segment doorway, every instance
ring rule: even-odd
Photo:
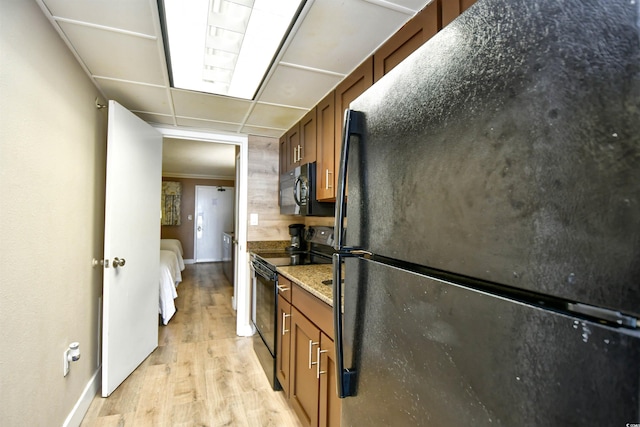
[[[223,233],[232,233],[234,229],[234,208],[235,194],[234,187],[209,186],[195,185],[195,212],[196,218],[194,222],[194,258],[196,263],[203,262],[218,262],[223,261]]]
[[[219,134],[173,128],[165,128],[158,125],[157,129],[164,137],[186,139],[231,144],[239,147],[239,163],[236,167],[237,175],[240,179],[236,179],[235,190],[238,197],[238,205],[235,213],[237,228],[235,235],[236,249],[236,260],[237,272],[234,278],[234,301],[237,312],[236,331],[239,336],[250,336],[254,334],[250,319],[250,311],[251,305],[248,273],[247,232],[247,220],[248,216],[247,207],[248,156],[248,136],[239,135]]]

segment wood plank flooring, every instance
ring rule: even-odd
[[[177,312],[167,326],[159,326],[159,346],[109,398],[96,395],[80,427],[109,426],[285,426],[297,427],[301,425],[282,393],[273,391],[253,351],[251,338],[235,336],[235,313],[231,306],[233,288],[222,273],[221,263],[187,265],[183,275],[183,282],[178,286]]]

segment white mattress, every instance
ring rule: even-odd
[[[183,248],[180,241],[176,239],[161,239],[160,246],[160,250],[169,250],[175,253],[177,258],[180,271],[184,271],[185,267],[183,256],[184,252],[183,253]]]

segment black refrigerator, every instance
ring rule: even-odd
[[[334,295],[338,388],[342,401],[342,426],[626,426],[640,423],[640,335],[637,323],[640,309],[640,0],[480,0],[352,103],[346,113],[336,213],[336,254],[334,258]]]

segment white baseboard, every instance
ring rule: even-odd
[[[87,384],[82,394],[64,422],[62,427],[79,427],[86,414],[92,401],[100,389],[101,381],[101,368],[99,367]]]
[[[183,260],[185,264],[195,264],[195,260],[193,259],[185,259]]]
[[[237,326],[237,330],[236,332],[238,336],[244,336],[246,337],[254,335],[255,331],[255,330],[251,324],[245,324],[247,325]]]

